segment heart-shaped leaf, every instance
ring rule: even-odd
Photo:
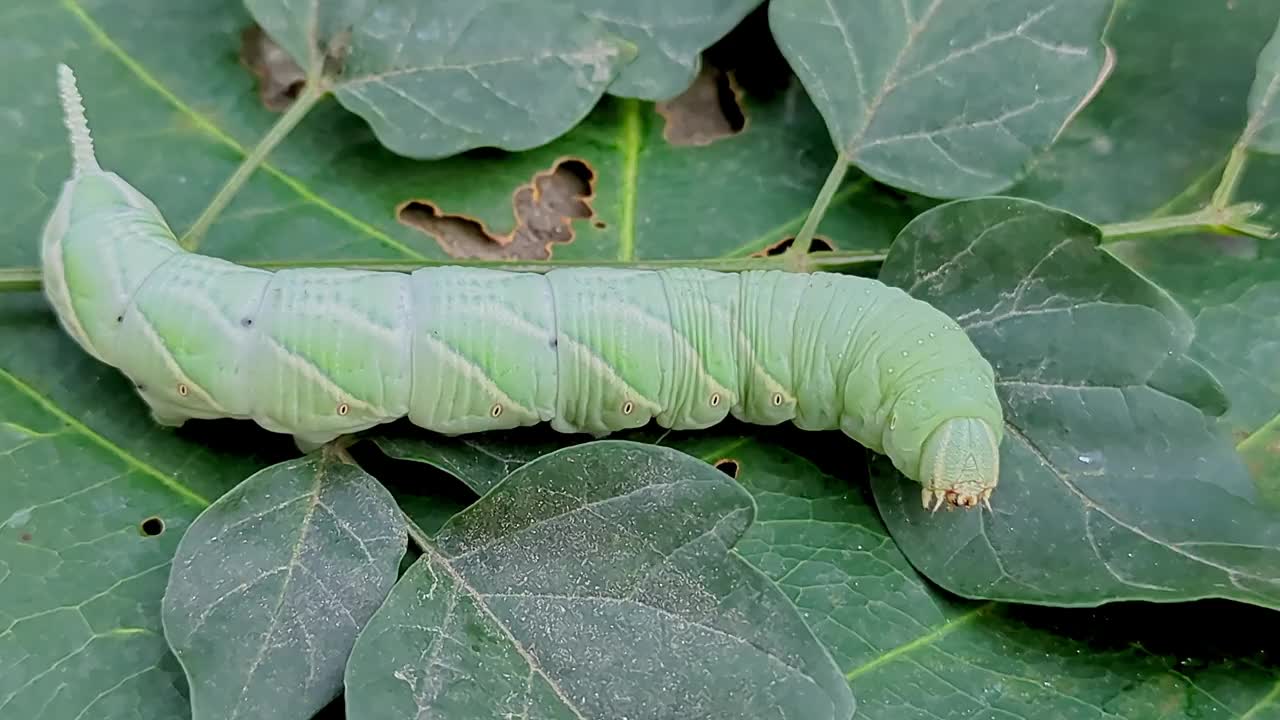
[[[1232,445],[1200,408],[1225,406],[1219,385],[1196,363],[1179,362],[1193,340],[1192,322],[1168,295],[1098,248],[1100,232],[1082,220],[1031,201],[991,198],[949,203],[922,214],[904,229],[885,263],[882,278],[952,315],[993,365],[1008,430],[1001,452],[1001,483],[993,498],[994,512],[930,514],[919,506],[917,487],[878,462],[873,478],[877,502],[893,537],[912,562],[932,580],[960,595],[1058,605],[1091,605],[1121,599],[1180,600],[1218,596],[1280,608],[1280,513],[1265,507]]]
[[[600,98],[621,67],[635,58],[635,48],[565,3],[516,0],[398,0],[371,2],[364,0],[294,3],[283,0],[244,0],[259,23],[313,78],[325,68],[337,101],[369,122],[380,141],[394,152],[414,158],[439,158],[482,146],[521,150],[545,144],[577,124]]]
[[[957,197],[996,192],[1009,187],[1038,152],[1048,147],[1079,108],[1095,94],[1113,65],[1111,55],[1100,39],[1112,7],[1112,0],[1019,0],[1013,3],[984,0],[773,0],[769,18],[778,43],[825,118],[834,143],[852,163],[876,179],[907,190],[936,197]]]
[[[348,670],[346,704],[350,719],[444,716],[457,720],[506,716],[585,718],[649,717],[734,718],[761,716],[815,720],[848,720],[855,709],[851,693],[831,659],[780,591],[731,550],[755,515],[751,497],[729,477],[687,455],[651,445],[611,440],[580,445],[552,453],[520,468],[472,507],[452,519],[401,581],[357,641]]]
[[[961,600],[936,588],[911,567],[880,520],[860,466],[850,462],[857,445],[825,434],[790,431],[767,434],[682,433],[671,445],[721,467],[731,460],[738,480],[757,500],[757,521],[738,544],[738,552],[773,579],[796,604],[841,668],[858,700],[857,718],[868,720],[971,720],[975,718],[1152,718],[1153,708],[1166,709],[1159,717],[1182,720],[1212,716],[1262,718],[1276,709],[1277,666],[1268,649],[1274,642],[1273,632],[1235,633],[1240,625],[1262,628],[1273,622],[1272,611],[1222,602],[1153,607],[1144,603],[1119,604],[1099,610],[1069,610]]]

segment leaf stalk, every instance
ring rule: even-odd
[[[42,275],[39,268],[21,267],[13,268],[0,268],[0,293],[5,291],[12,292],[35,291],[42,289]]]
[[[1243,177],[1249,153],[1243,143],[1237,143],[1232,149],[1220,181],[1211,198],[1210,207],[1221,210],[1225,210],[1233,199]]]
[[[269,131],[247,156],[233,174],[219,190],[191,227],[180,240],[180,245],[190,251],[196,250],[207,231],[273,149],[290,133],[328,91],[328,85],[319,73],[313,73],[307,79],[300,94]]]
[[[1248,221],[1264,208],[1260,203],[1245,202],[1223,207],[1210,206],[1191,213],[1153,218],[1143,220],[1102,225],[1103,242],[1107,243],[1157,235],[1170,235],[1203,232],[1222,234],[1243,235],[1260,239],[1274,239],[1278,237],[1275,230],[1263,224]]]
[[[837,156],[835,163],[820,191],[805,221],[791,246],[785,254],[787,268],[794,271],[802,271],[809,268],[808,255],[814,235],[834,196],[844,180],[850,166],[850,160],[846,152],[840,151]]]
[[[674,267],[690,267],[725,272],[771,269],[787,270],[789,261],[785,255],[761,257],[745,257],[635,261],[582,260],[566,261],[469,261],[456,259],[434,260],[345,259],[339,260],[279,260],[243,262],[246,266],[269,270],[296,268],[335,268],[400,272],[408,273],[425,267],[454,266],[480,267],[517,272],[531,272],[544,273],[557,268],[576,267],[599,267],[642,270],[657,270]],[[806,269],[842,272],[869,269],[886,258],[887,249],[878,250],[821,252],[810,255],[805,262]],[[42,286],[40,269],[32,267],[0,268],[0,292],[38,291]]]

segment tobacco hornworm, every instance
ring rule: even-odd
[[[668,429],[705,429],[731,415],[748,423],[771,425],[788,421],[805,430],[841,430],[923,485],[924,506],[987,504],[997,483],[1003,423],[991,368],[958,325],[939,310],[879,281],[835,274],[768,271],[721,273],[699,270],[554,269],[544,275],[462,267],[427,268],[408,273],[324,269],[260,270],[183,250],[155,205],[120,177],[99,167],[73,73],[60,65],[59,85],[75,166],[45,227],[42,240],[43,285],[64,329],[89,353],[131,378],[158,423],[176,426],[191,418],[246,418],[312,446],[406,416],[419,427],[450,435],[549,423],[557,431],[602,435],[655,422]]]

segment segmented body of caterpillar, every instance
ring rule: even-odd
[[[414,424],[440,433],[457,434],[549,423],[555,430],[600,435],[653,422],[674,429],[708,428],[731,415],[749,423],[769,425],[790,421],[804,430],[841,430],[873,451],[886,454],[903,474],[922,483],[925,506],[985,504],[996,485],[1003,424],[990,366],[955,322],[928,304],[874,280],[826,273],[747,272],[733,274],[694,270],[557,269],[543,274],[456,267],[428,268],[409,273],[322,269],[264,271],[183,250],[155,205],[119,176],[99,168],[72,73],[62,66],[59,77],[76,166],[44,231],[42,251],[45,290],[64,328],[86,351],[130,377],[158,422],[176,426],[191,418],[249,418],[270,430],[294,435],[305,448],[406,416]]]

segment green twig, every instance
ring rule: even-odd
[[[1168,235],[1201,232],[1242,235],[1262,239],[1274,239],[1278,235],[1272,228],[1248,221],[1263,208],[1260,203],[1246,202],[1220,208],[1212,206],[1190,213],[1151,218],[1144,220],[1110,224],[1101,226],[1104,242],[1112,242],[1156,235]]]
[[[805,221],[791,246],[785,254],[788,268],[795,270],[808,268],[807,259],[813,237],[833,198],[843,181],[850,165],[849,157],[842,151],[837,156],[835,163],[820,191]]]
[[[22,267],[14,268],[0,268],[0,291],[34,291],[42,288],[42,274],[38,268]]]
[[[1233,199],[1243,177],[1248,157],[1248,152],[1242,143],[1237,143],[1232,150],[1225,167],[1220,181],[1212,196],[1210,206],[1220,210],[1226,209]]]
[[[327,85],[318,73],[314,73],[307,80],[301,93],[270,130],[254,148],[218,192],[180,241],[181,246],[189,250],[195,250],[211,225],[236,195],[252,174],[265,160],[269,154],[292,130],[327,92]]]
[[[407,534],[411,543],[417,547],[420,552],[426,553],[431,547],[430,540],[426,533],[421,528],[408,514],[401,510],[401,513],[406,525]]]
[[[458,265],[489,268],[517,272],[547,272],[556,268],[577,267],[602,267],[628,269],[655,270],[674,267],[690,267],[725,272],[770,269],[786,269],[788,262],[785,254],[776,256],[642,261],[629,262],[598,260],[556,261],[469,261],[453,259],[443,260],[386,260],[382,259],[352,260],[283,260],[244,262],[246,266],[270,270],[313,267],[408,272],[427,267]],[[805,263],[806,269],[842,272],[868,268],[884,260],[887,250],[821,252],[810,255]],[[37,267],[0,268],[0,292],[31,291],[41,288],[41,272]]]

